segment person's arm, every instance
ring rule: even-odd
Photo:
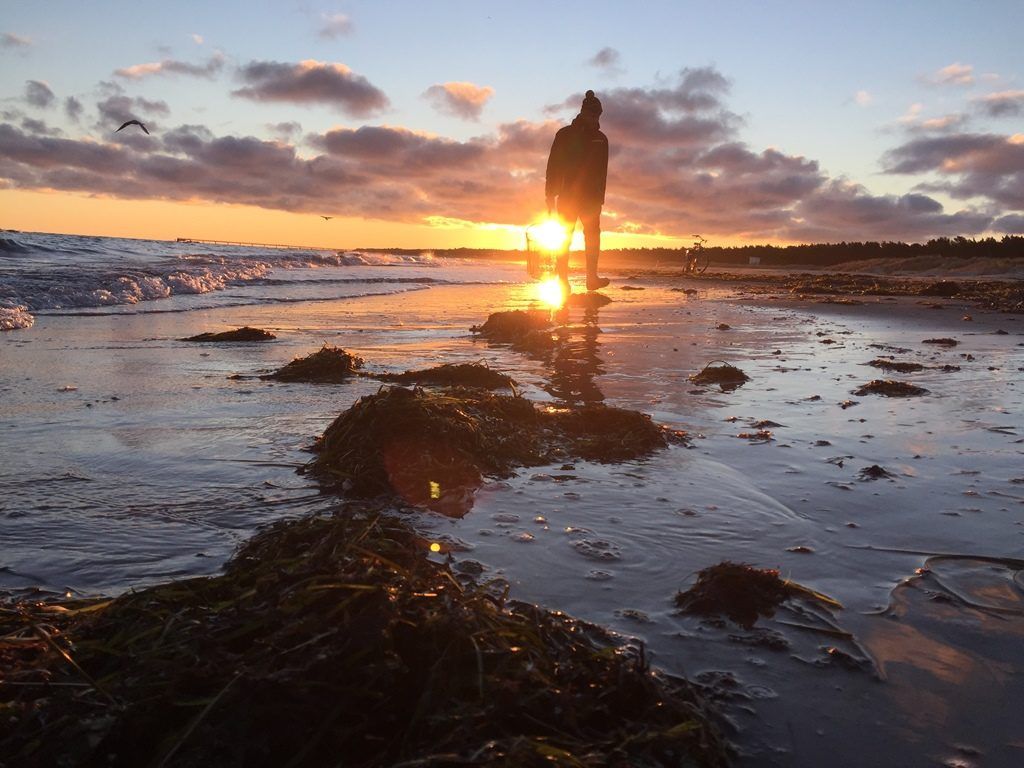
[[[553,210],[555,197],[559,194],[563,185],[564,169],[564,136],[561,129],[556,134],[551,147],[546,169],[545,199],[549,213]]]
[[[598,165],[600,172],[600,197],[602,205],[604,205],[607,180],[607,175],[609,155],[609,147],[607,139],[602,132],[603,143],[602,152],[600,156]]]

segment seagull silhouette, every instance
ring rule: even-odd
[[[137,125],[148,135],[150,133],[144,124],[137,120],[133,119],[125,122],[114,132],[119,132],[128,126],[133,125]]]
[[[322,218],[326,221],[328,221],[332,219],[334,217],[330,216],[327,216],[321,215],[321,219]]]

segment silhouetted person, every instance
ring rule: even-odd
[[[609,150],[607,137],[600,131],[599,118],[602,112],[601,104],[592,91],[587,91],[579,114],[570,125],[562,128],[556,133],[549,156],[546,173],[546,199],[548,211],[556,210],[559,216],[570,230],[574,230],[578,219],[582,222],[585,241],[587,268],[587,291],[593,291],[608,285],[609,280],[598,276],[597,268],[600,249],[600,216],[605,194]],[[568,243],[565,252],[558,258],[558,274],[563,283],[568,283]]]

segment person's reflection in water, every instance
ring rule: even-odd
[[[555,318],[559,326],[555,333],[556,342],[550,358],[551,370],[549,383],[543,389],[563,403],[569,405],[598,403],[604,401],[604,396],[594,379],[605,373],[601,359],[598,354],[598,338],[601,330],[598,324],[598,307],[608,300],[598,294],[585,294],[573,299],[557,313]],[[582,324],[574,326],[570,321],[570,311],[573,305],[583,305]]]

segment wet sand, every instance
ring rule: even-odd
[[[293,470],[310,458],[304,450],[340,411],[381,384],[359,379],[337,385],[283,384],[228,376],[264,373],[329,342],[361,356],[376,370],[394,372],[446,362],[482,360],[517,379],[525,396],[544,402],[603,402],[648,413],[659,422],[691,433],[690,447],[672,447],[640,463],[539,467],[482,488],[471,511],[459,520],[421,513],[414,521],[461,560],[479,561],[486,577],[508,580],[512,594],[643,639],[659,667],[707,682],[719,692],[745,765],[1021,764],[1024,750],[1012,704],[1024,691],[1017,649],[1024,626],[1019,558],[1024,558],[1024,424],[1021,420],[1024,316],[993,312],[947,298],[937,311],[906,297],[857,297],[865,304],[823,304],[782,293],[778,299],[712,280],[662,282],[650,276],[609,288],[612,304],[560,314],[554,353],[530,356],[472,338],[467,329],[494,311],[532,306],[532,286],[437,287],[398,296],[115,317],[41,317],[34,328],[0,336],[0,414],[7,457],[0,475],[1,586],[13,590],[113,592],[178,576],[212,573],[257,525],[280,517],[330,511],[338,503]],[[728,623],[678,615],[671,599],[702,568],[726,559],[779,568],[784,576],[838,599],[845,607],[831,616],[780,612],[748,632]],[[208,347],[176,341],[186,335],[244,325],[271,329],[275,342]],[[714,359],[734,363],[752,379],[732,392],[696,386],[686,378]],[[850,391],[874,378],[913,382],[929,391],[918,398],[855,397]],[[928,367],[905,375],[863,364],[887,356]],[[869,480],[860,471],[876,464],[892,476]],[[959,341],[955,348],[922,343],[941,336]]]

